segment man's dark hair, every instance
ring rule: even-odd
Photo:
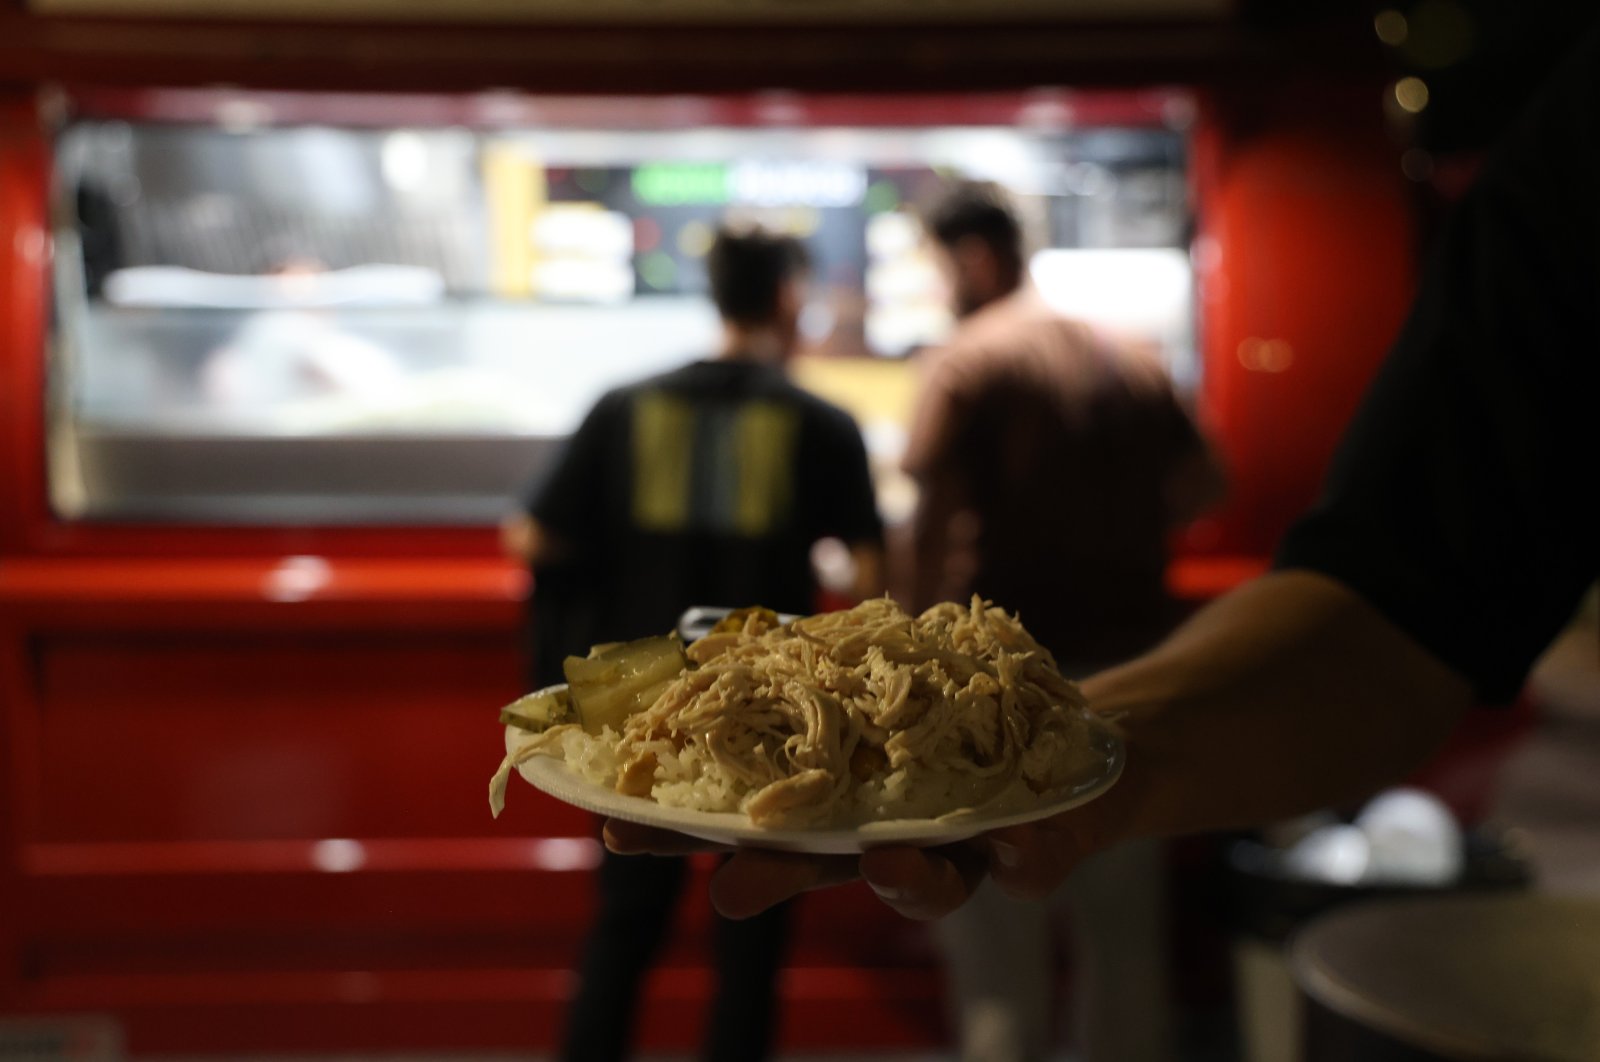
[[[975,237],[983,241],[1003,264],[1020,272],[1024,259],[1021,225],[1005,194],[998,186],[988,182],[963,181],[947,189],[922,212],[923,226],[942,247],[952,249],[963,239]]]
[[[771,233],[758,228],[733,228],[725,226],[718,231],[707,254],[706,263],[712,298],[721,316],[732,324],[759,325],[773,320],[777,313],[779,294],[784,284],[804,273],[810,264],[803,245],[793,237]]]

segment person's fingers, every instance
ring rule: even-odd
[[[816,856],[751,848],[737,850],[713,875],[709,891],[714,907],[725,917],[736,919],[748,918],[801,893],[815,889],[844,883],[858,877],[857,856]]]
[[[860,858],[861,873],[882,901],[907,918],[926,920],[941,917],[965,903],[982,879],[985,871],[985,851],[972,843],[927,850],[905,847],[888,847],[866,851]]]
[[[726,850],[726,846],[674,832],[616,819],[608,819],[604,825],[602,833],[604,843],[609,850],[620,855],[650,854],[655,855],[682,855],[694,852]]]
[[[1010,895],[1023,899],[1041,899],[1057,889],[1075,866],[1096,848],[1082,818],[1069,812],[1052,818],[989,832],[984,839],[989,855],[989,870],[997,885]]]
[[[885,847],[854,856],[823,857],[752,848],[740,849],[712,876],[711,891],[714,906],[728,918],[747,918],[800,893],[864,877],[886,904],[906,917],[922,920],[939,918],[965,903],[987,872],[1005,892],[1022,899],[1039,899],[1052,893],[1082,859],[1100,849],[1091,815],[1069,812],[1040,822],[993,831],[973,841],[936,849]],[[613,819],[607,821],[602,834],[608,849],[619,854],[683,855],[703,851],[727,851],[729,847],[664,830]]]

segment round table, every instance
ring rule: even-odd
[[[1364,1062],[1511,1060],[1522,1062],[1595,1062],[1600,1059],[1600,900],[1520,895],[1465,895],[1380,901],[1335,911],[1310,923],[1291,946],[1291,973],[1307,1005],[1306,1056],[1308,1062],[1360,1059]]]

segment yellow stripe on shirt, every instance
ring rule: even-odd
[[[734,530],[740,534],[754,536],[766,534],[788,519],[794,493],[793,473],[795,448],[798,432],[798,418],[794,409],[772,402],[754,402],[742,407],[735,419],[733,429],[738,475],[738,487],[734,507]]]
[[[633,407],[633,449],[634,453],[633,520],[640,530],[669,533],[685,531],[689,526],[694,442],[694,410],[688,402],[663,393],[646,393],[638,397]]]

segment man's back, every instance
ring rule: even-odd
[[[682,610],[692,604],[763,604],[783,611],[808,612],[815,606],[809,549],[817,539],[834,535],[849,541],[875,540],[880,532],[860,433],[847,414],[793,386],[777,367],[741,360],[705,361],[611,392],[598,402],[529,506],[532,515],[573,545],[566,572],[554,576],[561,593],[535,591],[541,625],[560,614],[562,652],[579,652],[582,641],[627,639],[671,629]]]
[[[1166,540],[1173,516],[1168,499],[1170,480],[1202,444],[1159,367],[1104,340],[1085,325],[1056,316],[1028,293],[997,301],[972,316],[930,369],[906,465],[932,495],[927,519],[946,523],[930,533],[944,544],[923,552],[921,585],[944,598],[975,591],[1020,614],[1044,644],[1066,660],[1103,660],[1135,651],[1157,636],[1169,618],[1164,583]]]

